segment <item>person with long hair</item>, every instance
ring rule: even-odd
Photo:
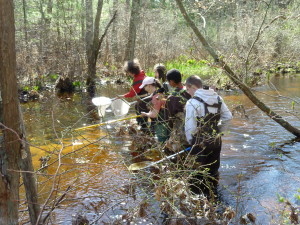
[[[163,64],[159,63],[154,66],[154,72],[155,78],[159,80],[162,84],[163,92],[166,96],[167,95],[173,90],[166,78],[166,72],[167,72],[166,68]]]

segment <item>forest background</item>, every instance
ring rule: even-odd
[[[15,4],[16,30],[17,72],[21,88],[28,86],[38,88],[43,86],[45,80],[55,80],[60,76],[69,77],[74,85],[84,85],[91,75],[93,79],[122,76],[122,66],[125,60],[134,57],[138,58],[146,72],[151,72],[154,64],[164,62],[169,70],[174,67],[181,70],[184,75],[196,74],[205,77],[214,75],[214,85],[225,86],[226,80],[221,74],[220,70],[216,70],[213,62],[201,45],[192,30],[188,27],[176,5],[175,1],[142,0],[130,2],[117,0],[103,1],[102,12],[98,13],[99,5],[97,1],[88,0],[64,1],[45,0],[41,1],[17,0]],[[300,32],[299,21],[299,1],[289,1],[275,0],[270,2],[233,0],[219,1],[204,1],[190,0],[184,2],[187,11],[207,40],[223,59],[235,70],[236,74],[249,84],[256,85],[258,78],[265,77],[267,71],[277,72],[287,66],[287,71],[296,70],[299,66],[299,36]],[[101,41],[96,66],[97,78],[89,71],[89,47],[93,41],[100,39],[99,34],[97,39],[97,15],[99,20],[100,35],[104,33],[106,27],[116,11],[117,15]]]

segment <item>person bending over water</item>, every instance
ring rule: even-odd
[[[139,100],[142,98],[148,96],[147,91],[143,88],[139,88],[141,85],[144,79],[147,77],[145,73],[141,68],[138,60],[136,59],[135,59],[131,61],[126,61],[124,65],[124,70],[129,76],[133,78],[132,84],[130,90],[126,93],[122,95],[118,95],[118,98],[130,98],[137,97],[137,102],[135,106],[136,114],[140,115],[142,111],[147,112],[149,111],[147,107],[147,103],[152,99]],[[146,119],[142,117],[138,117],[137,119],[137,123],[141,126],[141,130],[147,133],[151,133],[148,125],[147,119]]]
[[[166,101],[163,97],[164,96],[159,93],[159,90],[162,86],[158,80],[152,77],[148,77],[143,80],[141,87],[140,85],[140,89],[144,88],[148,93],[152,94],[150,111],[148,112],[141,112],[141,115],[147,118],[148,117],[154,119],[155,117],[156,121],[154,127],[155,128],[155,132],[159,142],[163,143],[167,140],[168,136],[166,132],[167,132],[164,120],[164,108]]]

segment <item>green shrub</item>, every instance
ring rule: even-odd
[[[183,80],[184,80],[191,75],[197,75],[203,79],[205,80],[210,78],[213,76],[217,75],[221,70],[217,68],[211,66],[208,61],[204,60],[189,59],[187,56],[181,55],[178,59],[170,61],[166,63],[166,68],[169,70],[174,68],[179,70],[182,74],[183,76]]]

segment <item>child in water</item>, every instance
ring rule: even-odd
[[[141,86],[139,87],[140,89],[144,88],[148,93],[152,94],[151,102],[152,106],[149,112],[141,112],[142,117],[148,117],[153,119],[156,118],[156,122],[154,126],[156,135],[158,140],[160,143],[164,143],[167,139],[168,138],[167,131],[164,120],[164,108],[166,100],[163,97],[162,99],[160,93],[158,92],[161,87],[162,87],[159,81],[156,79],[152,77],[146,77],[143,81]]]

